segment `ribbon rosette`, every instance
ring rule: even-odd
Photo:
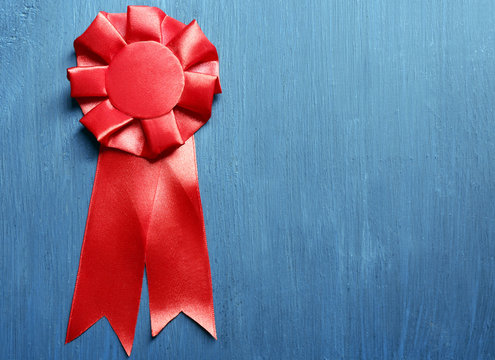
[[[119,338],[127,354],[131,352],[138,312],[145,265],[147,274],[152,332],[154,337],[175,317],[182,311],[216,338],[210,270],[198,183],[193,134],[210,118],[213,95],[221,92],[218,76],[219,67],[217,51],[194,21],[186,25],[168,16],[158,8],[143,6],[129,6],[126,13],[110,13],[100,12],[88,28],[74,43],[78,66],[68,69],[72,97],[77,99],[84,114],[81,123],[92,132],[101,144],[66,339],[67,343],[80,335],[102,317],[106,317]]]

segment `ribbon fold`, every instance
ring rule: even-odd
[[[87,30],[74,42],[78,66],[68,70],[72,96],[77,99],[84,114],[80,122],[90,130],[101,144],[67,333],[66,343],[72,341],[103,317],[107,318],[120,340],[127,354],[131,354],[145,267],[147,274],[152,333],[154,337],[182,311],[216,338],[210,268],[199,188],[193,134],[210,118],[213,95],[221,91],[218,75],[218,56],[215,48],[204,35],[195,21],[186,26],[156,8],[144,6],[129,6],[125,14],[99,13]]]

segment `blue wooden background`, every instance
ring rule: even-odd
[[[247,1],[167,0],[143,3],[157,6],[184,23],[196,18],[219,51],[224,94],[217,97],[211,121],[197,135],[198,167],[212,270],[219,341],[215,341],[182,314],[155,339],[151,338],[146,286],[143,291],[132,359],[494,359],[495,355],[495,4],[493,0],[400,1],[396,0],[253,0]],[[77,123],[82,114],[70,95],[65,69],[76,64],[72,41],[85,30],[99,10],[124,12],[127,4],[121,1],[33,0],[13,1],[0,2],[0,204],[0,359],[90,359],[125,358],[125,354],[108,323],[103,319],[73,343],[63,345],[98,153],[96,141]]]

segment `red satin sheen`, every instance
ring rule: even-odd
[[[76,53],[84,53],[88,52],[92,54],[94,58],[101,59],[108,64],[116,53],[127,45],[121,35],[105,16],[100,12],[95,19],[84,33],[80,37],[75,40],[74,45]]]
[[[178,129],[175,117],[174,112],[170,111],[170,112],[160,117],[149,119],[145,119],[141,120],[141,125],[146,137],[149,149],[155,153],[159,153],[162,149],[182,145],[184,142]]]
[[[75,290],[66,341],[72,341],[102,317],[106,317],[119,338],[127,354],[131,352],[140,299],[144,267],[146,267],[148,282],[152,333],[154,337],[175,317],[182,311],[197,322],[216,338],[210,271],[196,169],[194,141],[192,137],[182,146],[169,155],[155,162],[126,154],[120,151],[102,147],[100,152]]]
[[[184,88],[184,75],[179,61],[168,48],[155,41],[141,41],[127,46],[116,55],[107,69],[106,80],[106,87],[110,101],[121,111],[135,118],[144,119],[157,117],[170,112],[177,103]]]
[[[190,24],[183,28],[179,34],[170,41],[167,45],[176,55],[183,66],[184,69],[186,70],[192,66],[201,62],[218,60],[218,57],[216,49],[206,37],[195,20],[193,20]]]
[[[195,20],[187,26],[163,13],[160,9],[144,6],[129,6],[127,14],[112,14],[101,12],[83,34],[74,41],[76,51],[78,67],[69,69],[68,74],[71,86],[83,112],[87,114],[108,97],[115,108],[133,117],[133,121],[123,123],[116,129],[113,122],[108,129],[98,128],[97,138],[102,132],[109,135],[103,143],[107,146],[117,148],[135,155],[152,159],[176,147],[176,142],[172,141],[150,140],[150,134],[143,134],[143,127],[134,125],[143,119],[156,118],[169,112],[172,106],[181,139],[185,141],[201,127],[210,118],[213,95],[221,92],[219,77],[218,55],[215,47],[206,37]],[[176,68],[176,64],[182,65],[182,72]],[[163,50],[158,46],[159,42],[163,45]],[[156,82],[157,77],[163,82]],[[174,59],[169,58],[172,52]],[[157,46],[146,45],[155,43]]]
[[[186,25],[168,16],[159,9],[145,6],[129,6],[126,14],[100,13],[84,33],[74,42],[78,66],[68,70],[72,96],[76,97],[84,114],[81,123],[92,132],[102,145],[100,151],[67,333],[66,343],[72,341],[102,317],[106,317],[119,338],[127,354],[131,352],[140,299],[143,274],[146,265],[152,332],[155,337],[171,319],[183,311],[216,338],[210,270],[198,182],[193,134],[209,119],[214,94],[221,92],[218,76],[218,56],[215,48],[208,40],[195,21]]]
[[[76,98],[81,97],[106,97],[107,95],[105,81],[107,66],[96,66],[92,67],[76,67],[68,69],[68,78],[71,83],[71,96]]]
[[[98,105],[84,116],[80,121],[84,126],[94,134],[98,141],[101,141],[119,129],[124,125],[127,124],[133,120],[133,118],[121,112],[114,108],[111,102],[107,99]]]
[[[157,42],[161,42],[161,24],[166,15],[164,12],[157,8],[144,6],[129,6],[127,14],[127,26],[126,37],[127,43],[131,43],[139,41],[145,41],[152,40]]]

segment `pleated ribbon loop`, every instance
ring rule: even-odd
[[[72,341],[102,317],[107,318],[129,356],[132,348],[145,266],[148,280],[152,333],[155,337],[174,317],[183,312],[203,327],[216,339],[210,269],[199,189],[193,134],[210,119],[213,95],[221,92],[217,51],[194,21],[186,25],[168,16],[158,8],[143,6],[129,6],[126,13],[113,14],[100,12],[88,28],[74,43],[78,66],[68,69],[72,95],[79,103],[84,115],[80,121],[101,144],[67,333],[66,343]]]

